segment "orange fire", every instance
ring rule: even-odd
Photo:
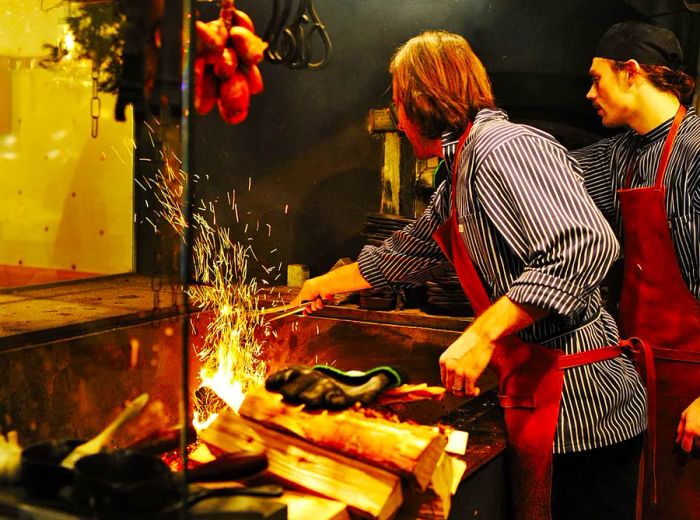
[[[210,204],[212,225],[201,214],[194,214],[194,227],[197,231],[192,250],[194,277],[198,283],[187,287],[186,291],[191,301],[198,309],[213,314],[203,341],[196,353],[203,366],[199,373],[200,385],[194,395],[194,426],[198,429],[204,428],[216,418],[216,413],[224,404],[237,411],[241,404],[246,391],[264,383],[265,363],[259,358],[262,346],[257,331],[268,327],[258,309],[258,288],[256,279],[249,280],[247,274],[248,252],[255,256],[251,249],[231,240],[229,230],[216,225],[216,216]],[[161,154],[165,161],[165,167],[157,171],[155,194],[160,208],[157,212],[181,237],[188,226],[182,211],[183,186],[189,175],[178,166],[183,163],[165,146]],[[238,215],[234,200],[231,206]]]
[[[202,216],[194,215],[199,233],[193,246],[195,278],[201,283],[188,288],[189,298],[202,310],[213,311],[213,320],[208,324],[204,341],[197,354],[203,365],[199,375],[201,381],[200,388],[210,389],[219,399],[197,399],[196,392],[194,426],[199,429],[206,427],[213,419],[222,402],[235,410],[239,408],[246,390],[264,383],[265,364],[259,357],[262,346],[255,331],[267,326],[259,312],[256,280],[247,280],[247,251],[239,244],[231,241],[228,230],[213,228]]]

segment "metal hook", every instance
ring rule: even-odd
[[[328,34],[313,5],[312,0],[300,0],[293,21],[285,28],[285,24],[292,8],[293,0],[286,0],[282,12],[280,12],[279,0],[274,0],[271,18],[263,37],[269,44],[265,54],[268,61],[275,63],[284,63],[292,69],[319,69],[325,67],[329,61],[332,50],[332,45]],[[323,45],[324,53],[320,60],[312,62],[312,40],[314,33],[318,34]]]

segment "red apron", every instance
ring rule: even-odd
[[[621,329],[624,335],[636,335],[652,347],[655,359],[657,379],[657,444],[661,449],[661,456],[656,459],[658,505],[646,504],[644,518],[672,519],[676,520],[700,517],[700,462],[679,466],[671,452],[673,446],[681,413],[700,393],[700,304],[688,289],[682,277],[669,230],[665,202],[664,176],[677,131],[686,110],[681,104],[663,148],[655,185],[651,187],[619,190],[620,206],[623,224],[624,254],[624,274],[619,313]],[[624,186],[629,186],[629,174]]]
[[[525,342],[513,335],[498,344],[493,353],[490,364],[499,378],[499,401],[504,410],[509,449],[509,465],[515,518],[519,520],[545,520],[551,518],[551,486],[553,446],[564,379],[563,369],[616,357],[627,347],[639,352],[640,344],[627,342],[622,346],[605,347],[572,355],[564,355],[563,351]],[[454,267],[461,285],[477,316],[492,304],[469,255],[466,244],[460,233],[456,210],[456,187],[459,159],[471,125],[460,139],[453,165],[450,219],[434,232],[433,237]]]

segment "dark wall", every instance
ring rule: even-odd
[[[396,47],[423,30],[441,28],[466,35],[491,74],[499,103],[509,111],[514,119],[559,121],[587,131],[586,136],[604,133],[584,96],[589,85],[587,73],[595,43],[610,24],[625,19],[641,19],[650,13],[643,2],[623,2],[615,0],[402,0],[314,0],[314,4],[333,41],[333,56],[327,68],[320,70],[294,70],[265,62],[260,65],[265,84],[265,92],[253,97],[248,118],[238,126],[225,125],[216,112],[193,118],[191,173],[200,176],[193,186],[196,205],[210,211],[209,202],[215,202],[216,225],[230,227],[233,239],[250,244],[256,257],[269,273],[259,270],[253,257],[249,263],[250,272],[276,285],[286,282],[286,263],[309,263],[312,276],[326,271],[340,256],[356,257],[362,245],[361,234],[366,213],[379,211],[379,178],[382,162],[382,142],[367,132],[367,110],[388,105],[391,97],[387,64]],[[688,60],[693,72],[697,57],[697,15],[687,12],[657,18],[659,22],[686,31],[682,40],[693,48]],[[250,14],[259,33],[263,33],[270,16],[272,1],[238,0],[236,6]],[[229,197],[234,189],[238,212],[238,222]],[[677,10],[682,10],[682,2],[665,2]],[[207,17],[206,5],[200,3],[201,14]]]

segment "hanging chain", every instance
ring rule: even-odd
[[[171,266],[173,275],[170,278],[170,284],[172,312],[170,319],[171,322],[176,322],[179,318],[179,297],[186,289],[188,283],[184,280],[184,286],[178,283],[176,277],[180,270],[179,265],[179,255],[173,251],[172,257],[172,264]]]
[[[101,101],[98,95],[98,90],[99,68],[94,59],[92,62],[92,71],[91,75],[92,81],[92,94],[90,107],[91,123],[91,136],[95,139],[98,135],[98,126],[101,109]]]
[[[161,234],[157,232],[154,238],[154,247],[153,251],[154,257],[154,269],[151,276],[151,288],[153,296],[153,306],[151,312],[151,326],[158,327],[160,323],[160,292],[162,288],[163,280],[163,276],[160,267],[163,257]]]

